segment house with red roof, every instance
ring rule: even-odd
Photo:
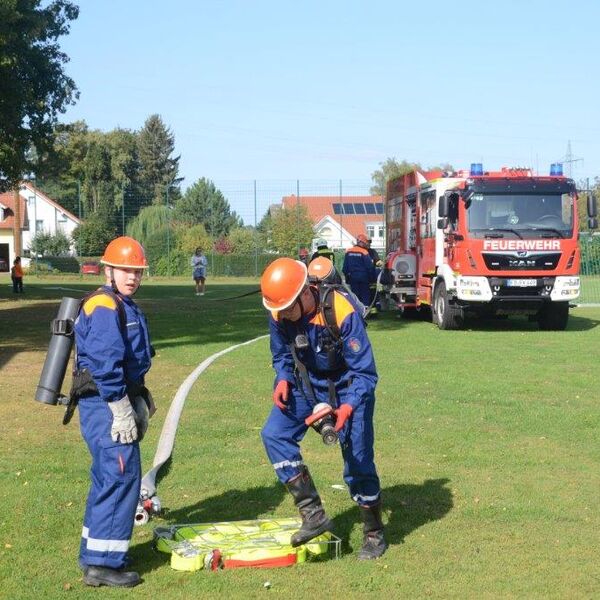
[[[372,247],[379,251],[384,251],[385,245],[384,209],[382,196],[299,196],[291,195],[282,198],[282,208],[291,209],[298,205],[305,206],[314,225],[315,235],[313,242],[313,249],[318,238],[326,239],[330,248],[335,249],[345,249],[354,245],[356,238],[359,234],[365,234],[372,242]]]
[[[31,239],[39,232],[55,234],[60,230],[70,237],[74,229],[80,224],[81,220],[42,192],[29,182],[25,182],[20,186],[18,195],[19,207],[15,206],[15,192],[11,191],[0,194],[0,258],[7,262],[10,266],[16,255],[16,246],[20,246],[24,264],[27,265],[30,252]],[[15,215],[18,215],[19,223],[15,223]],[[19,236],[18,244],[15,244],[15,236]],[[74,253],[74,244],[70,250]]]

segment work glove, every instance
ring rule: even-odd
[[[113,420],[111,428],[111,436],[113,441],[125,444],[133,443],[138,437],[138,432],[136,422],[136,414],[130,401],[127,395],[119,401],[108,402],[108,406],[113,414]]]
[[[135,421],[138,433],[138,441],[142,440],[147,430],[150,416],[149,408],[145,398],[141,396],[136,396],[134,399],[133,405],[135,413]]]
[[[336,417],[335,431],[338,432],[342,429],[347,421],[351,415],[353,411],[353,407],[346,403],[342,403],[335,411]]]
[[[273,395],[273,403],[281,410],[285,410],[287,407],[287,401],[289,393],[290,385],[288,381],[284,380],[280,380],[277,384],[274,390]]]

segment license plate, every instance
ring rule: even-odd
[[[508,279],[506,283],[507,287],[533,287],[537,286],[537,279]]]

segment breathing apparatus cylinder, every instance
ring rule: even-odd
[[[35,395],[35,400],[47,404],[56,405],[62,397],[60,393],[74,341],[73,325],[79,311],[80,301],[69,297],[63,297],[56,317],[51,323],[51,337],[49,347]]]

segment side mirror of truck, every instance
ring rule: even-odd
[[[445,192],[444,195],[439,198],[438,212],[438,216],[442,218],[447,218],[449,211],[449,203],[448,192]],[[439,228],[439,221],[438,226]]]
[[[589,192],[587,196],[587,208],[588,216],[591,218],[597,217],[597,207],[596,198],[593,193]]]
[[[590,230],[597,229],[598,225],[598,221],[596,217],[589,217],[588,220],[588,227]]]
[[[448,225],[448,218],[446,217],[441,217],[443,218],[439,218],[437,222],[437,228],[440,229],[445,229]]]

